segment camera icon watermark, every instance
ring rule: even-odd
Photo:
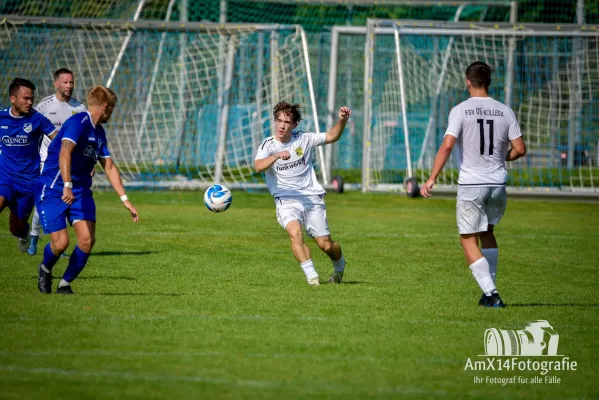
[[[526,323],[524,329],[518,330],[503,329],[491,328],[486,330],[484,336],[485,356],[558,356],[557,351],[558,351],[559,335],[545,319]]]

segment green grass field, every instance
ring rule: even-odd
[[[502,399],[599,398],[599,302],[596,288],[599,281],[599,203],[510,200],[506,216],[496,231],[501,250],[497,285],[508,308],[484,309],[477,306],[480,293],[464,261],[455,226],[454,199],[413,200],[402,196],[352,193],[327,195],[329,221],[334,239],[341,242],[348,265],[344,284],[309,287],[290,250],[286,235],[276,222],[273,201],[267,194],[234,193],[233,206],[224,214],[212,214],[204,208],[201,192],[171,193],[130,192],[130,196],[140,213],[141,223],[133,224],[114,193],[96,193],[98,211],[97,244],[86,268],[73,286],[76,296],[40,295],[36,287],[37,265],[42,257],[18,254],[16,240],[7,233],[8,212],[0,214],[0,305],[0,398],[147,399],[227,398],[231,399],[344,398],[453,398]],[[548,320],[559,335],[559,353],[578,363],[576,371],[551,371],[545,376],[558,377],[561,383],[529,383],[540,371],[465,371],[467,359],[484,360],[483,336],[487,328],[522,329],[527,321]],[[309,242],[322,282],[332,271],[331,262]],[[485,378],[528,378],[528,383],[487,384]],[[59,279],[67,264],[62,259],[54,269]],[[482,377],[484,383],[474,383],[475,377]]]

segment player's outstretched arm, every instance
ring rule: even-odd
[[[342,134],[345,128],[345,126],[351,114],[351,110],[347,107],[344,106],[339,109],[338,120],[336,124],[325,134],[325,144],[329,144],[338,141]]]
[[[124,206],[130,212],[133,222],[137,222],[139,218],[138,214],[135,208],[126,195],[124,185],[123,185],[119,170],[110,157],[100,157],[99,160],[105,172],[108,179],[115,191],[119,196]]]
[[[74,200],[72,189],[71,172],[71,163],[72,153],[75,147],[75,143],[69,139],[63,139],[61,145],[61,149],[59,155],[59,167],[62,179],[64,183],[63,194],[61,198],[65,203],[70,205]]]
[[[427,181],[421,189],[421,195],[426,198],[431,196],[430,192],[435,184],[438,176],[441,171],[445,165],[451,154],[453,148],[456,142],[456,137],[446,134],[436,156],[431,174],[431,175]]]
[[[256,172],[263,172],[269,168],[279,159],[287,160],[291,157],[289,151],[283,151],[274,154],[262,159],[255,160],[255,168]]]

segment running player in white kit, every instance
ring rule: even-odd
[[[316,286],[320,284],[308,247],[304,244],[303,229],[314,239],[321,250],[328,255],[333,264],[334,271],[329,279],[329,283],[341,283],[344,274],[345,262],[340,245],[331,239],[326,214],[326,207],[324,199],[325,191],[316,179],[312,159],[312,152],[317,146],[336,142],[341,136],[351,112],[348,107],[341,107],[338,114],[339,120],[327,133],[318,133],[291,132],[301,119],[299,104],[293,105],[284,101],[277,104],[273,111],[276,127],[276,133],[261,143],[255,158],[255,171],[260,172],[265,171],[267,185],[271,194],[275,198],[277,220],[289,235],[293,252],[305,274],[309,285]]]
[[[69,69],[61,68],[54,73],[54,86],[56,90],[55,94],[42,99],[35,109],[51,121],[58,131],[67,119],[73,115],[88,110],[85,106],[71,97],[74,87],[74,79],[73,74]],[[31,236],[30,244],[27,253],[30,255],[35,255],[37,251],[37,245],[41,231],[40,219],[36,208],[32,221],[30,234]],[[48,147],[51,141],[49,137],[44,137],[40,146],[40,172],[43,170],[44,164],[47,157]]]
[[[525,155],[526,149],[515,114],[510,108],[488,96],[488,91],[491,81],[491,68],[483,62],[474,62],[466,69],[466,83],[471,97],[453,108],[449,114],[448,125],[443,142],[436,156],[431,175],[420,191],[423,197],[429,197],[438,176],[448,159],[455,144],[457,149],[456,156],[459,167],[458,190],[456,212],[458,229],[466,260],[476,281],[483,293],[478,305],[488,307],[505,307],[495,287],[498,258],[497,244],[493,231],[494,226],[498,224],[504,214],[507,202],[506,188],[507,176],[505,161],[513,161]],[[477,246],[480,238],[482,250]]]

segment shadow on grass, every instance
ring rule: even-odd
[[[508,304],[507,307],[582,307],[599,307],[599,304],[593,303],[515,303],[513,304]]]
[[[151,251],[147,250],[149,251],[106,251],[92,252],[91,256],[93,257],[104,256],[112,256],[133,255],[142,255],[157,254],[160,252],[156,251]]]
[[[123,276],[80,276],[76,279],[79,280],[90,280],[97,279],[116,280],[135,280],[138,278]]]

